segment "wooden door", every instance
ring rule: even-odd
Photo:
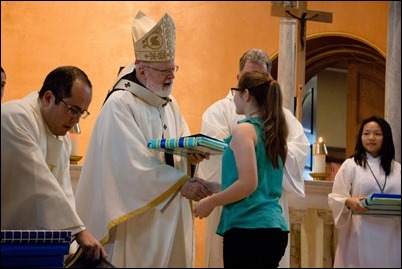
[[[351,63],[348,67],[348,73],[347,77],[348,81],[347,98],[347,117],[346,152],[346,158],[353,154],[359,128],[362,120],[373,115],[384,117],[385,84],[385,70],[375,65],[368,63]]]
[[[306,161],[305,168],[309,171],[313,171],[312,145],[316,140],[316,114],[317,92],[317,76],[315,76],[309,80],[305,86],[305,91],[304,96],[302,100],[302,123],[304,130],[304,132],[310,143],[310,146]]]

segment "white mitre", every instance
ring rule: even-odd
[[[158,61],[167,61],[175,59],[175,26],[173,20],[167,13],[156,23],[141,11],[139,11],[134,20],[132,28],[132,35],[136,60],[139,61],[149,61],[153,62]]]

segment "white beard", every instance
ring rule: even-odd
[[[171,95],[172,89],[172,84],[168,85],[170,86],[160,85],[158,85],[153,91],[155,94],[161,97],[167,97]]]
[[[146,77],[146,81],[144,84],[145,87],[157,95],[161,97],[167,97],[171,95],[172,89],[172,82],[171,84],[167,86],[163,84],[162,85],[160,84],[155,83],[150,77]]]

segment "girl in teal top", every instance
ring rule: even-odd
[[[246,119],[239,121],[231,136],[225,139],[229,146],[222,155],[222,190],[200,201],[194,209],[195,216],[200,218],[207,217],[216,206],[223,206],[221,217],[217,233],[223,236],[223,253],[224,267],[262,267],[277,268],[287,246],[289,230],[285,221],[279,201],[282,194],[283,165],[285,161],[287,152],[286,141],[288,131],[282,107],[282,94],[278,83],[267,73],[258,71],[245,73],[239,80],[238,88],[232,88],[237,113],[246,115]]]

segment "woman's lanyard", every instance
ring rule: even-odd
[[[382,189],[380,184],[373,172],[368,162],[367,163],[367,164],[377,184],[380,189],[381,193],[383,193],[387,182],[387,175],[385,175],[385,179]]]

